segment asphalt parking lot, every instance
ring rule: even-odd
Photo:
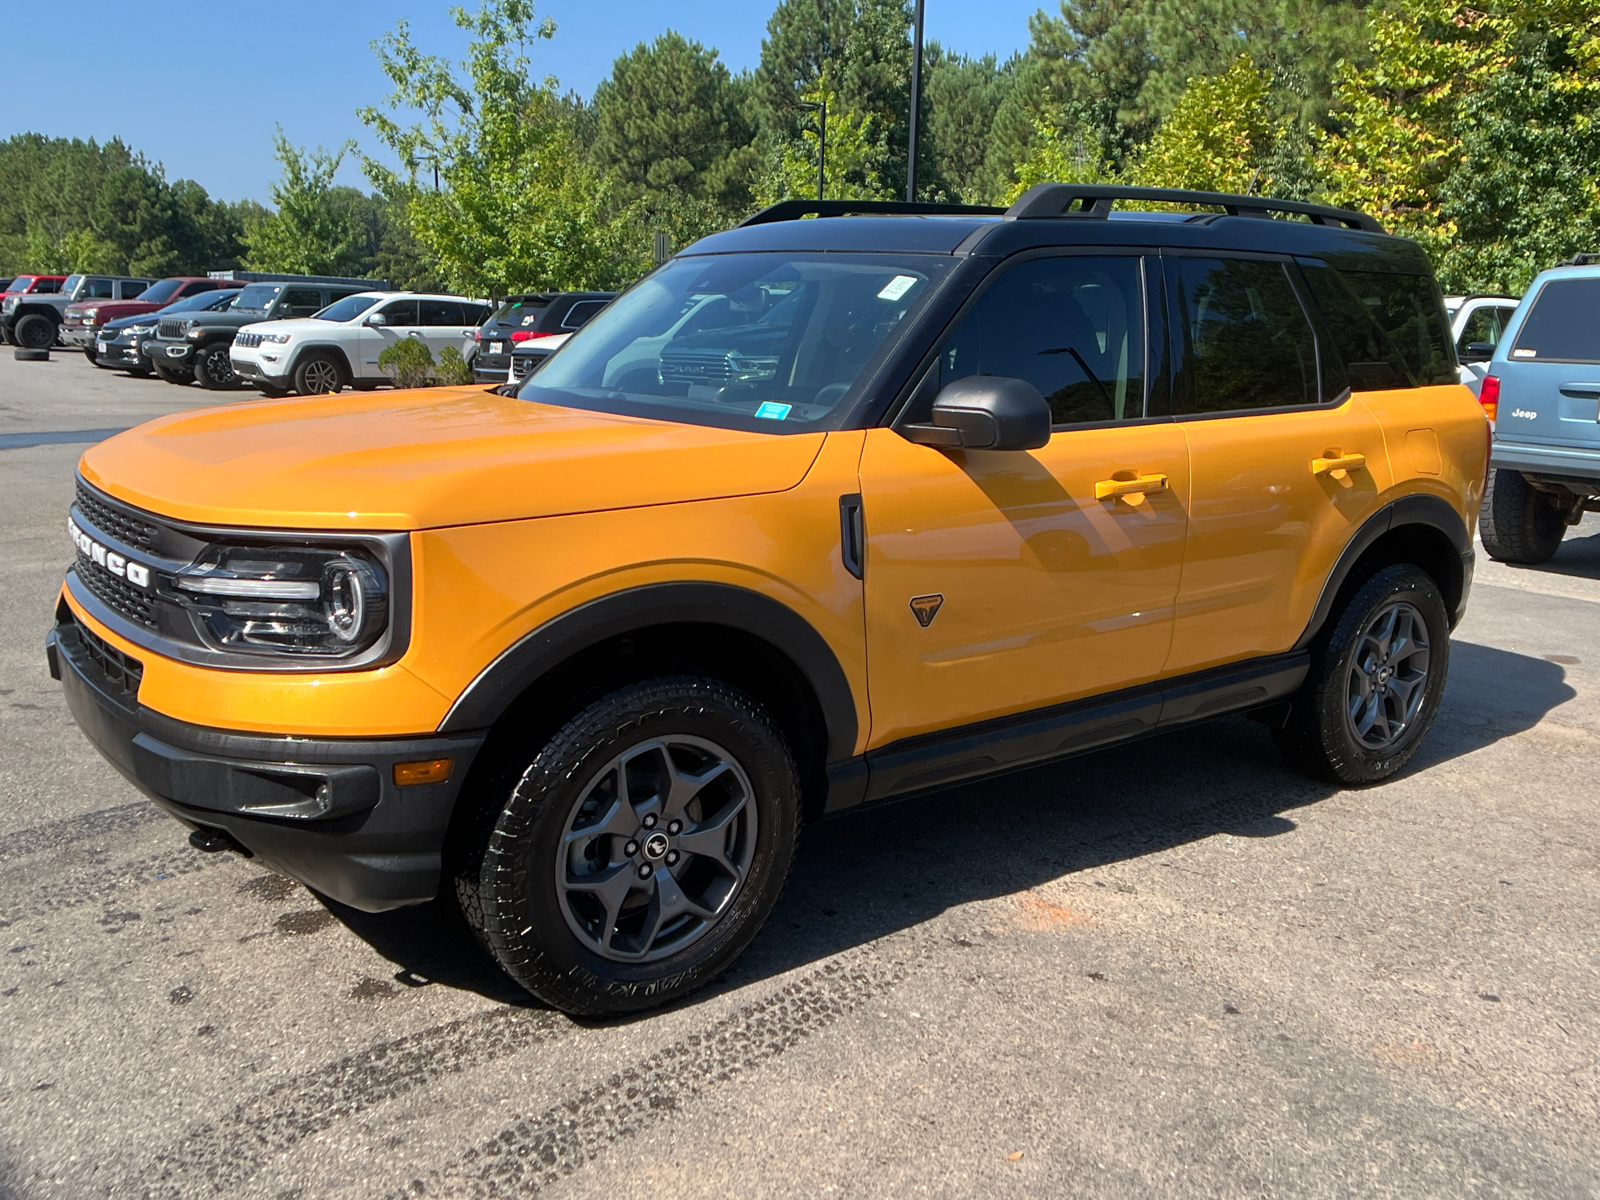
[[[27,365],[0,355],[0,948],[0,1197],[708,1196],[1596,1196],[1600,1187],[1600,814],[1600,519],[1590,517],[1542,569],[1480,564],[1469,615],[1456,634],[1444,710],[1410,773],[1378,789],[1342,791],[1291,774],[1261,727],[1242,718],[822,824],[807,831],[787,896],[750,954],[715,988],[670,1011],[615,1024],[580,1023],[526,1004],[441,907],[372,916],[337,908],[242,858],[201,854],[88,747],[48,675],[41,646],[69,548],[63,525],[81,439],[215,396],[97,371],[75,354]]]

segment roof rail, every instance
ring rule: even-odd
[[[826,217],[854,215],[1002,215],[1007,211],[1002,207],[919,202],[868,200],[786,200],[762,209],[740,223],[740,227],[794,220],[809,216]]]
[[[1374,233],[1386,232],[1374,218],[1353,210],[1252,196],[1174,189],[1093,185],[1040,183],[1022,195],[1005,213],[1006,220],[1026,220],[1068,217],[1073,218],[1107,219],[1114,201],[1123,200],[1219,206],[1230,216],[1267,217],[1272,213],[1286,213],[1306,216],[1318,225],[1335,224]]]
[[[1584,253],[1576,253],[1570,258],[1554,265],[1558,267],[1565,266],[1581,266],[1600,265],[1600,253],[1586,252]]]

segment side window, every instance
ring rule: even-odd
[[[391,301],[381,310],[389,326],[412,327],[419,325],[418,302],[414,299]]]
[[[84,290],[84,298],[103,299],[112,299],[114,295],[113,281],[107,278],[90,278]]]
[[[291,288],[286,291],[279,308],[279,316],[286,318],[309,317],[325,306],[322,292],[316,289],[301,288],[297,289]]]
[[[608,301],[585,301],[574,303],[562,321],[562,329],[573,330],[580,328],[602,309]]]
[[[1031,381],[1050,403],[1054,425],[1137,419],[1144,416],[1144,323],[1142,262],[1137,256],[1064,256],[1029,260],[1005,272],[984,292],[940,351],[938,387],[972,375],[1016,377]],[[929,405],[937,389],[924,389],[918,398]],[[925,414],[913,413],[913,419],[926,419]]]
[[[148,281],[140,280],[123,280],[120,285],[121,298],[126,299],[136,298],[145,291],[149,285]]]
[[[1542,286],[1523,322],[1510,355],[1511,359],[1584,363],[1600,363],[1600,277],[1551,279]]]
[[[1497,344],[1502,322],[1498,318],[1500,309],[1490,306],[1484,306],[1471,311],[1457,340],[1457,354],[1465,354],[1469,346],[1480,343],[1492,346]]]
[[[1322,308],[1339,354],[1343,358],[1355,388],[1370,390],[1453,383],[1457,380],[1453,346],[1437,287],[1430,276],[1336,269],[1310,262],[1302,264],[1317,304]]]
[[[425,299],[419,302],[420,314],[420,323],[425,327],[463,326],[462,306],[458,303],[446,301]]]
[[[473,304],[463,304],[464,316],[464,324],[470,326],[480,326],[488,319],[491,310],[490,306]]]

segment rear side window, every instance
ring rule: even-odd
[[[1600,363],[1600,278],[1552,279],[1541,288],[1519,331],[1510,355],[1511,359],[1584,363]]]
[[[475,326],[482,325],[490,312],[489,306],[485,305],[467,303],[463,305],[465,324]]]
[[[1141,259],[1133,256],[1099,257],[1062,256],[1029,260],[1004,273],[978,300],[942,349],[939,360],[939,387],[974,374],[1020,378],[1032,383],[1049,402],[1054,426],[1143,418],[1144,414],[1144,321]]]
[[[1283,262],[1241,259],[1175,257],[1167,259],[1180,368],[1176,373],[1174,403],[1175,413],[1211,413],[1315,405],[1320,399],[1316,341],[1305,311]]]
[[[1332,269],[1320,263],[1307,263],[1305,274],[1317,303],[1323,309],[1330,335],[1356,390],[1376,390],[1457,383],[1453,346],[1437,288],[1430,276]]]
[[[54,279],[37,279],[29,290],[35,294],[56,294],[61,291],[62,281]]]
[[[572,305],[562,322],[562,329],[573,330],[581,327],[603,308],[607,302],[602,300],[578,302]]]
[[[288,318],[310,317],[324,307],[323,293],[317,289],[291,288],[286,291],[278,312],[279,317]]]
[[[147,280],[125,280],[120,283],[120,294],[122,299],[132,299],[141,295],[149,285]]]
[[[90,278],[84,292],[85,298],[104,299],[112,299],[114,295],[113,281],[107,278]]]
[[[463,322],[462,306],[456,302],[426,299],[419,302],[421,324],[426,327],[438,327],[461,326]]]
[[[1467,353],[1470,346],[1477,345],[1497,346],[1514,307],[1507,306],[1485,305],[1474,310],[1470,313],[1457,340],[1457,354]]]

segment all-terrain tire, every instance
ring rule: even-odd
[[[1545,562],[1557,552],[1567,528],[1566,515],[1552,494],[1534,488],[1518,470],[1493,469],[1489,472],[1480,513],[1480,536],[1490,557],[1499,561],[1527,565]]]
[[[218,342],[201,348],[192,358],[194,379],[204,388],[210,390],[237,390],[243,383],[231,367],[230,342]]]
[[[1288,761],[1312,775],[1347,785],[1373,785],[1399,772],[1417,751],[1435,717],[1448,673],[1450,624],[1443,599],[1434,579],[1415,565],[1399,564],[1383,568],[1345,594],[1310,647],[1310,672],[1291,702],[1288,720],[1273,736]],[[1382,638],[1383,618],[1391,612],[1397,614],[1397,625],[1409,623],[1409,631]],[[1364,736],[1361,723],[1374,722]],[[1408,688],[1404,702],[1395,692]]]
[[[666,1004],[712,981],[743,952],[768,918],[788,878],[802,810],[797,771],[784,737],[765,710],[748,696],[716,679],[678,674],[622,686],[588,705],[545,741],[516,755],[473,802],[477,806],[453,869],[459,905],[474,934],[512,979],[541,1000],[570,1014],[594,1016],[627,1014]],[[615,880],[625,889],[604,901],[571,885],[574,881]],[[657,917],[684,896],[698,896],[701,907],[670,922]],[[681,802],[697,774],[712,781]],[[723,871],[731,856],[743,864],[738,874]],[[702,896],[704,879],[723,879]],[[717,759],[733,764],[710,773]]]
[[[193,372],[187,368],[175,368],[170,366],[158,359],[151,359],[151,366],[157,376],[168,383],[178,386],[187,386],[195,381]]]
[[[57,338],[57,327],[53,321],[34,312],[23,317],[14,325],[16,345],[28,349],[48,349],[53,346]]]

